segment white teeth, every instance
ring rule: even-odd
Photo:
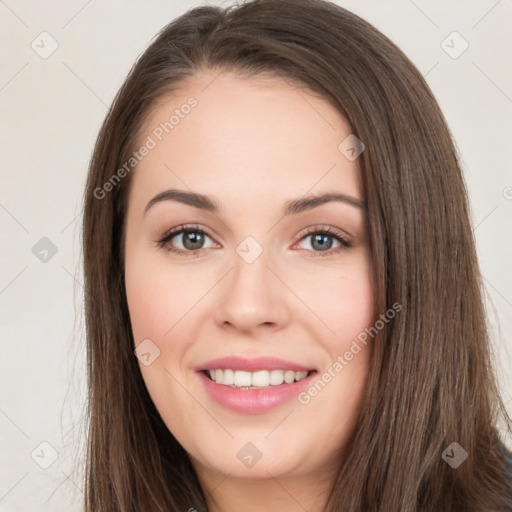
[[[252,373],[251,382],[252,386],[259,387],[265,387],[269,386],[270,382],[269,372],[267,371],[259,371]]]
[[[281,370],[273,370],[271,371],[270,372],[270,384],[273,385],[279,385],[283,383],[284,381],[284,372]]]
[[[295,372],[291,371],[286,371],[284,374],[284,379],[285,383],[289,384],[294,382],[295,378]]]
[[[238,387],[244,387],[251,386],[251,374],[250,372],[242,371],[235,371],[234,374],[234,385]],[[216,370],[216,378],[217,376],[217,372],[222,372],[222,370]],[[216,382],[218,382],[217,379]]]
[[[284,383],[289,384],[303,379],[308,375],[307,371],[296,372],[289,370],[270,370],[272,371],[263,370],[252,372],[228,369],[212,369],[214,370],[207,370],[212,380],[219,384],[235,387],[266,387],[280,385]]]
[[[234,371],[229,369],[225,369],[223,373],[223,383],[226,385],[233,385],[235,381],[234,380]]]

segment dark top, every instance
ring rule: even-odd
[[[506,459],[508,463],[507,473],[509,477],[509,500],[506,512],[512,512],[512,453],[510,452],[506,449],[504,449],[505,453]]]

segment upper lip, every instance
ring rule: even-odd
[[[302,371],[311,371],[314,369],[294,362],[272,357],[259,357],[249,359],[233,356],[207,361],[196,368],[197,371],[217,369],[228,369],[252,372],[263,370],[288,370],[297,372]]]

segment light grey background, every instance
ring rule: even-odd
[[[1,348],[0,367],[0,511],[81,511],[83,485],[81,465],[84,436],[80,423],[85,393],[83,321],[81,310],[80,228],[82,191],[93,144],[108,107],[134,61],[160,29],[180,13],[203,2],[159,0],[57,1],[0,0],[0,68],[1,156],[0,215],[1,240],[0,291]],[[512,44],[512,2],[508,0],[445,1],[441,0],[350,0],[336,2],[364,17],[397,43],[426,77],[445,114],[460,151],[472,207],[472,221],[487,292],[498,373],[509,414],[512,410],[511,376],[512,290],[511,260],[512,180],[511,172],[512,78],[510,60]],[[45,236],[57,247],[57,254],[36,257],[31,248]],[[52,38],[59,44],[55,52],[44,60],[39,53],[51,49]],[[464,39],[470,45],[464,53],[453,59],[464,47]]]

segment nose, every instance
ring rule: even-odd
[[[279,277],[265,251],[250,264],[236,253],[233,260],[233,267],[220,284],[220,291],[215,308],[215,322],[224,329],[229,327],[236,330],[248,333],[261,328],[278,330],[288,324],[290,317],[290,309],[289,305],[290,293],[286,286]]]

